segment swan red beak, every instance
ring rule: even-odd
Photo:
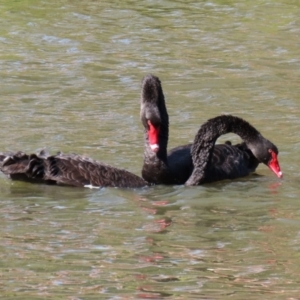
[[[274,151],[270,150],[269,151],[271,154],[271,159],[268,164],[269,168],[276,174],[278,178],[282,178],[283,177],[283,173],[281,171],[277,156],[277,155]]]
[[[148,130],[149,144],[152,151],[156,153],[159,151],[159,127],[156,127],[151,123],[152,122],[148,120],[149,129]]]

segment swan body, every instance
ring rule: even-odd
[[[142,187],[148,185],[143,179],[125,170],[116,168],[86,157],[75,154],[65,154],[59,153],[55,155],[50,155],[44,151],[37,154],[27,154],[22,152],[8,153],[0,153],[0,170],[9,177],[14,180],[18,180],[36,183],[41,183],[73,186],[80,187],[111,187],[134,188]]]
[[[251,125],[243,119],[230,115],[222,115],[211,119],[202,125],[195,137],[194,143],[191,148],[191,154],[194,167],[191,175],[185,184],[188,185],[196,185],[217,180],[227,175],[225,171],[227,169],[234,170],[235,173],[242,174],[242,170],[250,170],[249,165],[256,168],[259,163],[263,163],[269,167],[277,176],[281,178],[282,174],[277,157],[278,155],[278,149],[274,144],[265,138]],[[229,132],[235,133],[241,137],[244,143],[233,147],[227,144],[227,148],[236,150],[234,151],[245,157],[240,157],[235,161],[230,158],[230,165],[227,165],[228,162],[223,162],[224,168],[222,169],[218,169],[214,168],[212,157],[214,152],[215,143],[218,137]],[[222,153],[226,158],[226,154],[223,149]],[[232,152],[228,151],[228,155],[232,156]]]
[[[227,124],[224,129],[219,127],[220,133],[214,132],[213,136],[218,136],[230,132],[234,132],[240,135],[242,139],[247,138],[247,132],[233,131],[229,124],[235,120],[225,116],[220,119],[207,123],[203,128],[201,128],[196,136],[194,143],[177,147],[167,152],[169,120],[162,88],[159,78],[153,75],[146,75],[142,81],[141,110],[140,116],[144,129],[145,140],[144,163],[142,169],[142,177],[148,182],[156,184],[185,184],[190,177],[194,170],[195,162],[197,166],[197,155],[202,151],[201,142],[203,132],[209,127],[221,120]],[[253,139],[257,138],[257,144],[253,143],[257,148],[249,146],[246,142],[233,146],[229,143],[219,145],[215,145],[216,138],[211,138],[211,151],[208,158],[210,161],[205,168],[206,176],[200,179],[200,183],[211,182],[226,179],[233,179],[246,176],[253,172],[261,162],[265,163],[258,154],[261,150],[269,159],[271,156],[270,149],[275,154],[278,167],[272,169],[278,177],[282,176],[277,158],[278,152],[276,145],[263,143],[267,140],[261,136],[257,130],[248,123],[242,120],[238,125],[247,124],[243,128],[253,134]],[[198,144],[198,151],[195,150]],[[189,183],[191,186],[191,179]]]

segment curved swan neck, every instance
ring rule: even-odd
[[[222,135],[229,133],[234,133],[240,136],[246,143],[250,143],[256,140],[260,134],[254,127],[244,120],[238,117],[230,115],[223,115],[216,117],[209,120],[201,127],[195,138],[195,140],[200,138],[201,135],[201,131],[205,131],[209,130],[210,134],[212,138],[216,139]]]
[[[194,169],[192,174],[186,183],[186,185],[199,185],[205,178],[205,172],[210,161],[215,143],[218,138],[222,135],[230,132],[234,133],[238,135],[242,138],[249,148],[251,148],[255,141],[261,137],[260,133],[251,125],[247,122],[240,118],[234,116],[228,115],[222,115],[209,120],[201,126],[195,138],[191,151],[192,159],[193,159]]]

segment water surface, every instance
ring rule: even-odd
[[[299,137],[299,49],[300,7],[296,1],[121,1],[114,3],[107,1],[32,1],[4,1],[0,6],[0,85],[1,95],[0,102],[1,150],[21,150],[31,152],[45,147],[52,152],[60,151],[84,154],[139,175],[143,159],[143,134],[139,116],[140,83],[143,76],[152,72],[162,80],[170,118],[170,147],[191,142],[200,124],[209,118],[224,113],[230,113],[245,118],[279,147],[284,180],[279,180],[264,166],[258,167],[256,175],[231,182],[227,181],[198,187],[162,186],[134,190],[106,189],[95,190],[35,185],[11,181],[0,175],[1,277],[1,295],[3,299],[270,299],[297,299],[299,295],[300,192],[298,185],[300,162],[298,158]],[[240,141],[233,134],[219,140]]]

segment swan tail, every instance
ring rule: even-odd
[[[0,170],[6,175],[12,179],[17,180],[33,182],[41,182],[45,181],[45,166],[44,161],[45,153],[46,152],[42,151],[38,154],[31,154],[29,155],[23,152],[7,153],[0,153]]]

